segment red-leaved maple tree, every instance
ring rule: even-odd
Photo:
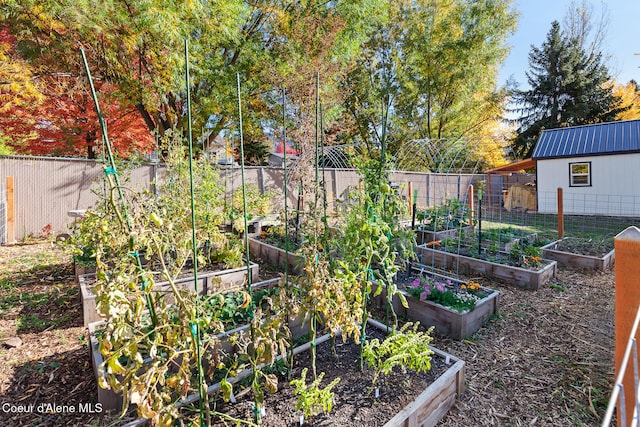
[[[19,154],[40,155],[75,156],[94,158],[99,156],[102,148],[102,135],[94,104],[89,90],[86,77],[67,73],[39,73],[20,60],[13,47],[14,39],[6,28],[0,30],[0,46],[6,59],[13,61],[15,70],[0,79],[0,96],[16,102],[5,102],[5,108],[0,109],[0,131],[6,144]],[[155,141],[147,126],[134,106],[127,106],[118,100],[115,86],[98,79],[94,84],[97,90],[102,114],[106,121],[109,139],[116,153],[122,157],[128,157],[132,154],[147,154],[155,148]],[[25,98],[23,92],[28,82],[29,87],[37,88],[38,94]]]

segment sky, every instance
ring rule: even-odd
[[[609,16],[609,21],[604,47],[607,53],[611,55],[611,59],[607,64],[610,72],[616,81],[620,83],[625,83],[632,79],[640,83],[640,55],[633,55],[640,52],[640,0],[588,0],[592,5],[594,19],[598,19],[602,14],[604,4]],[[502,86],[512,76],[522,90],[527,87],[525,72],[529,69],[528,54],[532,45],[540,47],[545,40],[550,29],[552,21],[557,20],[562,26],[566,11],[572,0],[514,0],[514,6],[520,13],[516,33],[509,39],[508,43],[511,48],[511,52],[500,71],[499,82]],[[582,0],[576,0],[577,4]]]

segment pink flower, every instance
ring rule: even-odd
[[[441,292],[444,292],[446,288],[444,284],[439,282],[436,282],[435,285],[436,289]]]
[[[420,287],[421,285],[420,279],[418,278],[417,278],[413,280],[412,285],[414,287]]]
[[[427,287],[425,290],[425,291],[420,294],[420,300],[424,301],[427,300],[427,299],[430,294],[430,289],[429,291]]]

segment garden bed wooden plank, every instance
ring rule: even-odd
[[[200,295],[207,295],[211,289],[222,290],[229,290],[240,287],[245,281],[247,270],[246,266],[238,268],[211,272],[204,272],[198,275],[199,291]],[[96,298],[93,288],[95,281],[95,273],[91,273],[78,276],[78,284],[80,288],[84,325],[86,327],[91,323],[96,322],[103,319],[97,311]],[[175,281],[175,284],[188,289],[192,292],[195,290],[193,276],[186,276]],[[251,261],[250,266],[252,284],[259,280],[259,265]],[[161,292],[170,290],[170,286],[168,282],[159,282],[154,285],[154,290]],[[220,283],[213,284],[219,279]]]
[[[499,292],[485,287],[481,287],[482,292],[488,293],[486,297],[478,301],[474,310],[464,312],[460,312],[428,300],[424,301],[414,298],[402,290],[401,291],[407,300],[408,308],[403,307],[398,296],[394,295],[392,303],[396,315],[406,317],[412,321],[418,321],[426,327],[434,326],[437,332],[457,340],[461,340],[476,333],[488,320],[499,311]],[[374,300],[377,305],[383,308],[386,300],[386,293],[384,289]]]
[[[457,361],[452,368],[448,370],[426,389],[413,401],[386,423],[384,427],[395,427],[416,426],[427,427],[436,426],[439,421],[444,417],[455,402],[456,397],[460,395],[462,391],[458,388],[460,384],[464,368],[463,362]]]
[[[519,267],[505,265],[466,256],[429,248],[423,245],[416,246],[416,251],[421,263],[434,266],[443,269],[448,269],[463,274],[481,274],[487,277],[491,277],[501,279],[518,287],[530,290],[536,290],[556,275],[557,262],[553,260],[543,260],[547,264],[537,270],[531,270]]]
[[[591,256],[562,251],[557,249],[558,245],[567,238],[552,242],[549,244],[542,247],[543,254],[544,258],[557,261],[561,265],[577,268],[582,268],[603,271],[607,270],[613,267],[615,256],[615,250],[612,250],[603,256],[601,257]]]
[[[458,228],[439,231],[427,230],[417,228],[414,230],[416,235],[416,243],[419,245],[428,243],[432,241],[438,241],[447,238],[456,238],[460,231],[465,232],[473,229],[473,226],[466,226],[459,229]]]
[[[286,262],[288,265],[289,272],[296,275],[302,275],[304,272],[304,258],[301,256],[291,252],[288,253],[282,249],[264,242],[258,239],[249,237],[249,250],[252,258],[257,258],[262,260],[273,266],[283,268]]]

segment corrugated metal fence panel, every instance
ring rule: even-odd
[[[0,182],[0,244],[6,243],[7,235],[6,236],[7,230],[6,224],[7,218],[7,203],[6,183],[6,179],[2,179]],[[0,161],[0,176],[2,176],[2,164]]]
[[[15,227],[16,239],[22,240],[29,235],[38,235],[48,225],[52,233],[65,233],[69,231],[68,226],[73,220],[68,211],[90,208],[99,197],[91,190],[100,190],[102,186],[103,169],[101,164],[91,160],[36,157],[0,157],[0,179],[5,183],[8,176],[13,176],[15,184]],[[145,165],[139,168],[132,174],[131,187],[149,186],[150,166]]]
[[[7,175],[15,178],[16,238],[21,239],[29,235],[38,235],[43,228],[50,224],[52,233],[67,233],[74,218],[69,216],[69,211],[91,208],[94,204],[103,187],[103,176],[102,165],[91,160],[41,157],[22,157],[0,156],[0,180],[5,184]],[[403,184],[405,194],[408,181],[412,183],[412,188],[418,191],[418,205],[422,208],[433,206],[454,197],[466,202],[468,185],[483,177],[483,175],[455,175],[397,172],[390,175],[390,180]],[[261,191],[275,190],[274,208],[279,211],[283,208],[282,191],[283,171],[277,168],[248,167],[245,171],[245,182],[257,186]],[[349,187],[357,187],[359,179],[357,171],[350,169],[326,169],[325,176],[329,211],[336,211],[336,201],[344,198]],[[132,170],[126,185],[133,189],[152,189],[156,174],[160,183],[165,171],[164,167],[151,164],[144,164]],[[220,169],[220,175],[229,194],[241,186],[241,173],[239,168]],[[290,209],[297,209],[298,182],[290,182],[288,187]]]

